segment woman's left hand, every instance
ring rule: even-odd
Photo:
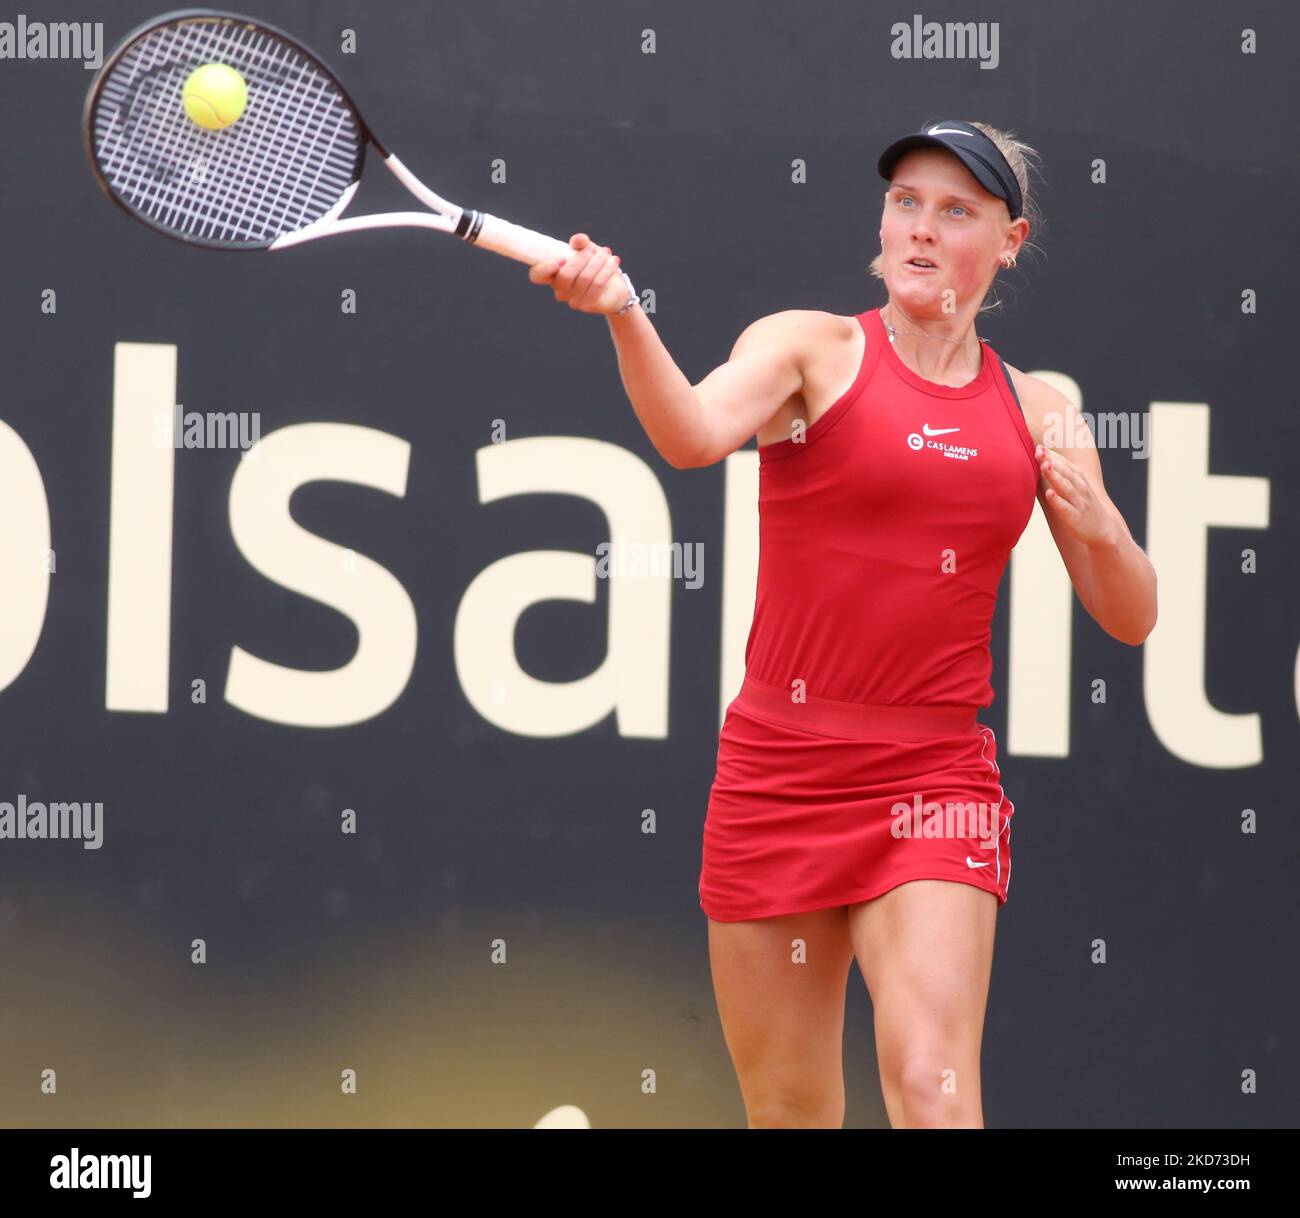
[[[1060,452],[1040,444],[1036,447],[1035,455],[1045,487],[1044,502],[1054,518],[1062,523],[1083,543],[1092,546],[1105,543],[1115,536],[1115,523],[1107,507],[1096,494],[1083,471]]]

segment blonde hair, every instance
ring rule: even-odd
[[[1013,131],[1000,129],[981,122],[970,123],[992,140],[1002,153],[1016,178],[1022,197],[1022,214],[1030,226],[1030,236],[1021,246],[1020,254],[1030,251],[1040,251],[1030,238],[1042,228],[1043,219],[1037,204],[1030,175],[1032,171],[1040,177],[1041,156],[1034,148],[1018,139]],[[979,310],[980,314],[1000,309],[1003,303],[997,292],[999,277],[996,271]],[[873,276],[883,281],[883,252],[873,259],[868,269]]]

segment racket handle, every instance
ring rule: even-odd
[[[531,265],[551,258],[571,256],[575,251],[566,243],[483,212],[465,211],[458,234],[468,241],[493,252]]]

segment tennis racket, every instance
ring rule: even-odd
[[[368,229],[413,226],[447,233],[499,254],[530,264],[575,253],[566,243],[479,211],[462,209],[429,189],[376,139],[339,81],[317,56],[288,34],[254,19],[219,11],[183,10],[162,15],[131,32],[109,55],[91,83],[83,111],[84,137],[92,168],[103,191],[131,216],[157,231],[190,245],[223,250],[279,250],[327,236]],[[191,120],[182,101],[186,82],[197,67],[215,63],[234,68],[247,84],[247,101],[240,117],[222,130],[207,130]],[[398,212],[339,218],[360,185],[368,143],[398,180],[432,212]]]

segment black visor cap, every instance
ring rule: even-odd
[[[879,175],[888,181],[898,160],[908,151],[921,147],[940,147],[954,154],[988,192],[1006,201],[1011,218],[1016,220],[1022,214],[1023,206],[1019,185],[1005,158],[994,142],[971,124],[958,120],[942,120],[890,144],[881,155],[878,164]]]

